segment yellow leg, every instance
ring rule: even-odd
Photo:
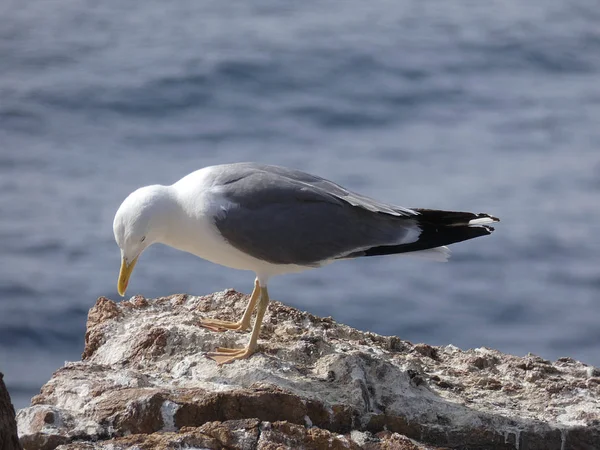
[[[207,357],[214,360],[220,365],[229,363],[239,359],[243,359],[248,357],[256,351],[258,336],[259,336],[263,318],[269,303],[269,298],[267,288],[259,286],[259,301],[256,319],[248,346],[242,349],[222,348],[217,348],[216,351],[207,353]]]
[[[256,305],[260,291],[258,280],[255,280],[255,285],[247,307],[241,320],[237,322],[233,322],[216,319],[201,319],[200,324],[199,325],[212,331],[222,332],[228,330],[238,330],[242,331],[250,328],[251,317]]]

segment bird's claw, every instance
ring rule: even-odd
[[[209,352],[205,355],[209,358],[217,362],[218,366],[219,365],[227,364],[239,359],[244,359],[255,353],[248,348],[237,349],[220,347],[213,352]]]
[[[229,330],[244,331],[249,328],[249,324],[244,324],[240,322],[235,322],[225,321],[217,319],[200,319],[200,326],[215,332],[223,332]]]

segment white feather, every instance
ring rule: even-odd
[[[403,253],[399,254],[401,256],[406,256],[415,257],[431,261],[440,262],[447,262],[451,255],[451,251],[447,246],[443,246],[419,251]]]
[[[490,224],[496,222],[492,218],[486,217],[482,218],[479,218],[471,220],[468,223],[469,226],[474,225],[479,225]]]

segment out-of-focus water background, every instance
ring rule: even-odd
[[[23,407],[64,361],[80,359],[87,312],[100,294],[117,300],[116,283],[120,260],[112,232],[113,215],[127,194],[142,184],[170,184],[194,169],[223,162],[256,161],[290,166],[329,178],[361,193],[404,206],[489,212],[503,219],[493,235],[453,246],[453,259],[446,265],[399,257],[371,258],[337,263],[323,269],[274,278],[269,286],[272,298],[362,329],[435,345],[452,344],[465,348],[487,346],[518,355],[532,352],[550,359],[567,356],[600,366],[600,10],[596,1],[384,1],[306,2],[136,1],[3,1],[0,5],[0,364],[16,407]],[[230,287],[249,293],[254,275],[220,267],[166,247],[154,246],[142,255],[127,292],[152,297],[184,292],[201,295]]]

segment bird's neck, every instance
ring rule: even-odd
[[[212,229],[214,226],[205,197],[200,193],[173,192],[172,193],[172,207],[166,219],[168,223],[161,236],[160,242],[171,247],[194,254],[201,257],[205,257],[203,254],[207,243],[213,239],[214,233]]]

